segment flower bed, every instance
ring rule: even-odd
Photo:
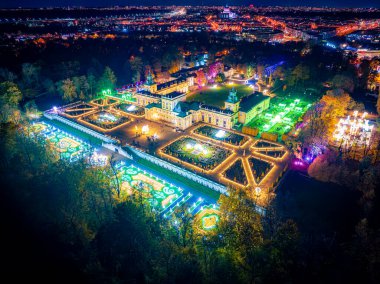
[[[212,170],[218,166],[232,154],[230,150],[205,142],[201,142],[189,137],[182,137],[161,149],[162,152],[168,155],[195,166],[205,170]]]
[[[220,141],[234,145],[239,146],[244,144],[248,139],[246,136],[242,135],[229,131],[210,126],[206,125],[204,125],[194,130],[194,133]]]
[[[105,130],[109,130],[119,126],[126,123],[130,121],[128,117],[117,114],[113,111],[112,110],[109,110],[105,111],[100,111],[93,114],[91,114],[82,118],[83,120],[84,121],[97,127],[99,127]]]
[[[123,166],[118,169],[118,177],[121,182],[121,190],[123,196],[137,195],[137,197],[141,197],[150,204],[151,207],[161,212],[173,204],[183,195],[183,191],[179,188],[144,171],[134,166]]]
[[[143,116],[145,113],[145,109],[138,106],[130,104],[123,104],[125,103],[117,105],[114,108],[129,114],[132,114],[138,116]]]

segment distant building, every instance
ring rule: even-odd
[[[237,17],[236,13],[232,12],[228,6],[229,5],[226,5],[223,10],[220,14],[219,17],[222,19],[235,19]]]

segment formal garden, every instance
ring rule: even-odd
[[[287,133],[291,131],[296,124],[302,117],[307,110],[311,107],[311,103],[299,99],[281,98],[276,97],[271,100],[270,107],[265,111],[249,122],[247,124],[248,127],[253,128],[257,128],[259,131],[259,133],[265,132],[275,134],[280,136]]]
[[[101,130],[105,131],[109,131],[126,124],[130,122],[130,118],[117,113],[113,110],[112,109],[108,109],[108,110],[101,111],[82,117],[81,120],[89,124],[94,127],[101,128]]]
[[[216,228],[220,219],[220,212],[218,209],[217,205],[213,205],[209,204],[211,205],[206,205],[201,207],[201,208],[195,216],[195,224],[201,232],[202,231],[206,233]]]
[[[75,118],[88,114],[97,110],[97,107],[87,103],[79,103],[72,106],[69,106],[64,109],[62,113],[67,116],[70,117]]]
[[[248,139],[248,137],[243,135],[238,134],[231,131],[225,130],[211,126],[205,125],[195,129],[194,132],[195,133],[209,138],[227,143],[232,145],[239,146],[243,145]]]
[[[144,108],[140,107],[136,105],[123,103],[121,104],[117,104],[119,105],[114,106],[114,108],[120,111],[122,111],[128,114],[131,114],[137,116],[144,116],[145,112]]]
[[[227,179],[239,184],[243,186],[245,186],[248,184],[248,180],[246,175],[242,161],[242,159],[237,159],[223,174],[223,176]]]
[[[273,167],[273,165],[269,162],[250,156],[248,160],[250,166],[256,183],[259,184],[263,179],[270,171]]]
[[[121,183],[121,196],[127,198],[133,194],[137,198],[141,198],[149,203],[150,206],[155,210],[161,212],[168,208],[175,203],[181,201],[181,199],[187,199],[183,195],[183,190],[165,181],[142,170],[132,165],[128,166],[121,164],[117,168],[118,174],[118,178]]]
[[[207,171],[215,169],[219,165],[229,157],[232,153],[231,151],[225,148],[209,143],[200,141],[190,137],[186,136],[176,140],[170,144],[165,147],[161,149],[161,152],[180,161],[191,165]]]
[[[43,122],[39,122],[32,125],[30,130],[31,134],[41,138],[43,142],[46,142],[53,147],[57,158],[61,158],[66,159],[72,162],[84,157],[88,156],[92,151],[92,147],[87,143],[49,124]]]

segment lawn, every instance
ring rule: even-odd
[[[194,94],[190,95],[187,99],[187,101],[196,101],[201,102],[205,104],[220,107],[224,107],[224,103],[227,99],[230,91],[233,87],[237,90],[237,94],[238,98],[244,97],[253,93],[253,89],[246,85],[233,83],[232,85],[220,85],[216,88],[212,88],[211,86],[206,86],[199,90]]]

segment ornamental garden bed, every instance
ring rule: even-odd
[[[246,186],[248,183],[247,177],[245,172],[243,164],[241,159],[237,159],[223,174],[226,179],[233,181],[244,186]]]
[[[183,194],[183,190],[178,187],[171,184],[132,165],[130,166],[121,166],[118,170],[118,178],[121,183],[121,188],[122,196],[127,197],[133,195],[138,198],[142,198],[144,200],[154,209],[161,212],[174,204]]]
[[[261,140],[257,140],[254,144],[253,147],[256,148],[276,148],[283,147],[277,144],[266,141]]]
[[[254,157],[250,157],[248,160],[250,166],[256,183],[259,184],[262,180],[270,171],[273,167],[274,166],[270,163],[266,161],[258,159]]]
[[[259,129],[260,133],[264,132],[276,134],[280,136],[289,132],[302,117],[305,112],[310,108],[311,104],[305,101],[298,99],[287,99],[275,98],[271,100],[270,107],[255,118],[246,124],[247,126]]]
[[[206,125],[199,127],[194,130],[194,133],[199,134],[203,136],[227,143],[232,145],[239,146],[243,145],[248,139],[247,137],[230,131]]]
[[[110,130],[114,128],[118,127],[130,121],[128,117],[118,114],[115,111],[109,110],[105,111],[99,111],[93,114],[87,115],[89,116],[82,117],[82,120],[92,125],[103,129],[104,130]]]
[[[263,155],[269,156],[273,158],[279,158],[277,159],[283,158],[286,153],[284,150],[261,150],[257,151],[257,152]]]
[[[71,117],[77,117],[85,115],[96,110],[98,108],[86,103],[80,103],[80,104],[70,107],[66,108],[63,110],[63,114],[68,116]]]
[[[205,170],[212,170],[214,169],[229,157],[233,153],[229,150],[221,147],[210,143],[200,141],[190,137],[182,137],[163,148],[160,150],[164,153],[183,162],[187,163]]]
[[[130,114],[138,116],[144,116],[145,112],[144,108],[132,104],[128,104],[122,103],[123,104],[116,105],[114,108],[118,110],[122,111],[128,114]]]
[[[43,141],[49,144],[54,150],[56,157],[62,159],[66,159],[72,162],[77,160],[90,154],[92,150],[91,146],[87,143],[49,124],[41,122],[33,125],[31,129],[32,133],[43,139]]]
[[[217,207],[218,206],[212,205],[205,205],[207,206],[202,206],[202,207],[195,217],[195,223],[198,228],[205,233],[211,231],[216,228],[219,222],[220,218],[220,212]]]

